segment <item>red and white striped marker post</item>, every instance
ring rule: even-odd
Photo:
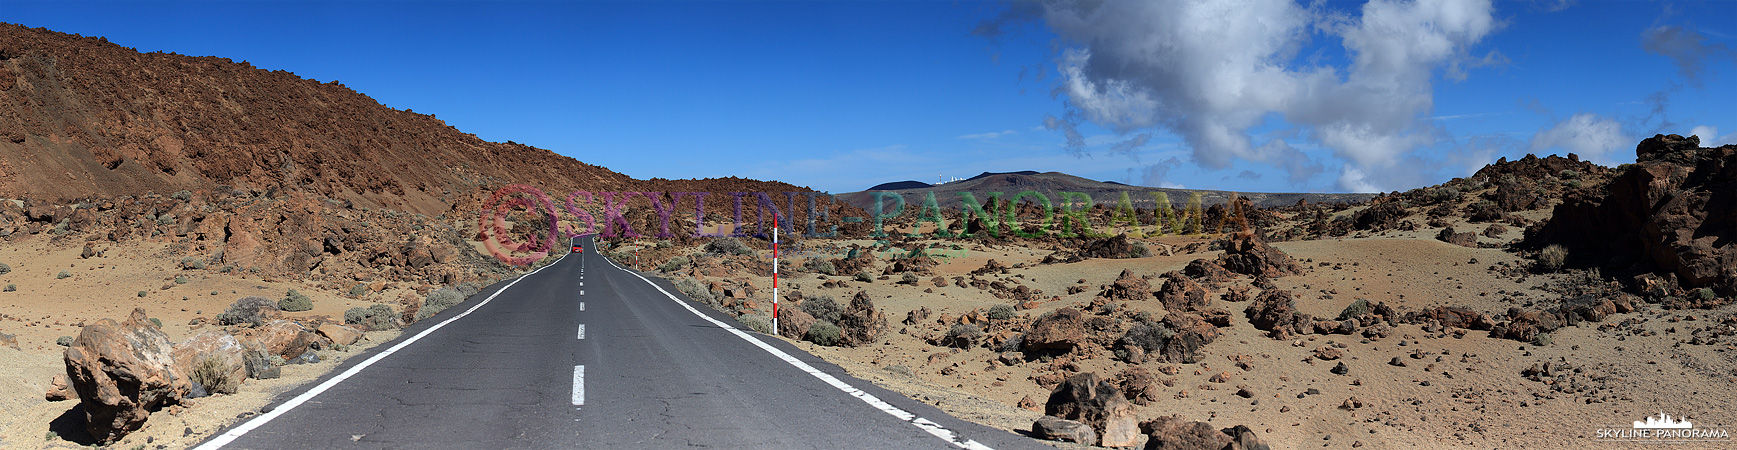
[[[778,332],[779,310],[778,285],[778,262],[779,258],[778,231],[779,227],[775,218],[772,244],[774,255],[773,261],[772,276],[773,291],[772,296],[773,307],[772,330],[775,336]]]

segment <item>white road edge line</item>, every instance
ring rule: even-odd
[[[940,438],[959,448],[978,450],[992,450],[992,448],[970,439],[960,441],[960,436],[938,424],[885,402],[873,395],[856,388],[738,329],[704,314],[686,302],[682,301],[648,279],[633,271],[622,269],[607,258],[603,259],[610,264],[646,282],[670,299],[697,316],[718,326],[816,378],[902,421],[908,422],[928,433]]]
[[[577,339],[581,340],[585,339],[585,324],[578,324]]]
[[[260,427],[281,415],[299,406],[363,370],[441,328],[474,312],[524,279],[558,263],[565,258],[565,254],[555,262],[519,277],[504,287],[469,309],[453,317],[434,325],[412,337],[354,366],[342,373],[284,403],[271,411],[261,415],[221,435],[194,448],[194,450],[213,450],[218,449],[251,431]]]
[[[576,406],[584,406],[584,365],[576,365],[574,369],[573,382],[572,404]]]

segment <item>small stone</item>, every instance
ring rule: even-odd
[[[1332,373],[1340,375],[1344,375],[1348,374],[1349,370],[1347,365],[1340,361],[1336,366],[1331,369]]]

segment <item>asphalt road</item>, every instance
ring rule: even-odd
[[[241,422],[203,443],[199,449],[412,448],[660,448],[683,447],[757,448],[1051,448],[1026,437],[956,419],[931,406],[871,385],[778,339],[751,332],[723,314],[687,300],[669,283],[619,268],[598,255],[589,237],[577,239],[586,249],[528,275],[492,286],[465,302],[411,327],[397,340],[351,358],[327,376],[283,396],[262,414]]]

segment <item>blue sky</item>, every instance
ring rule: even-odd
[[[0,0],[0,20],[92,36],[141,50],[221,56],[322,81],[337,80],[394,108],[430,114],[485,139],[535,145],[638,178],[751,177],[846,193],[887,181],[966,177],[985,171],[1049,170],[1132,184],[1260,192],[1403,190],[1464,176],[1499,157],[1575,152],[1608,166],[1632,161],[1634,144],[1656,133],[1700,133],[1704,144],[1737,142],[1737,1],[1380,1],[1108,2],[1103,4],[910,1],[838,2],[25,2]]]

